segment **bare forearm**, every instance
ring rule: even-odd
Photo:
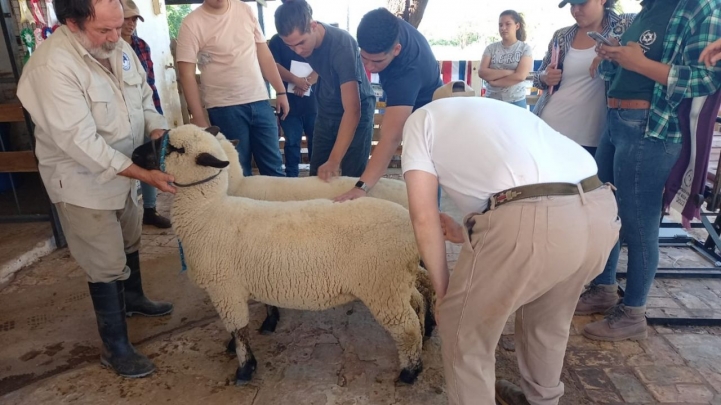
[[[400,143],[400,140],[396,142],[390,138],[384,138],[382,134],[379,142],[373,150],[372,155],[363,174],[360,178],[362,181],[370,187],[373,187],[386,172],[389,164]]]
[[[258,56],[258,60],[263,77],[269,82],[276,92],[284,92],[282,80],[277,66],[267,45],[263,43],[264,44],[257,44]]]
[[[190,114],[194,117],[203,117],[204,115],[199,89],[196,80],[194,64],[190,67],[184,67],[182,62],[179,65],[179,77]]]
[[[491,81],[500,79],[509,76],[515,72],[512,70],[498,69],[484,68],[480,68],[479,71],[479,77],[487,81]]]
[[[671,66],[658,62],[649,59],[645,59],[643,63],[641,63],[636,73],[643,75],[665,86],[669,85],[668,84],[668,79],[671,68]]]
[[[147,183],[149,179],[149,171],[142,168],[133,163],[129,167],[122,171],[118,173],[118,175],[142,181]]]
[[[439,298],[443,298],[448,287],[449,273],[446,258],[445,242],[442,231],[438,214],[430,215],[430,213],[423,218],[412,218],[415,235],[420,254],[428,271],[435,291]]]
[[[360,119],[360,110],[357,111],[353,110],[351,111],[347,111],[343,114],[339,128],[337,138],[328,159],[337,162],[341,162],[347,151],[352,141]]]
[[[509,75],[509,76],[496,80],[490,82],[493,86],[500,87],[508,87],[513,86],[524,81],[525,79],[526,78],[520,79],[512,75]]]
[[[289,83],[293,83],[299,78],[292,73],[281,65],[276,63],[276,66],[278,70],[278,72],[282,80]]]

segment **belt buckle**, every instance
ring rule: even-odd
[[[511,190],[507,190],[507,191],[500,193],[495,197],[496,203],[496,205],[511,201],[520,195],[521,195],[521,192],[519,192]]]

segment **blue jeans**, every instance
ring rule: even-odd
[[[370,154],[374,123],[373,119],[375,104],[375,100],[371,99],[366,106],[362,105],[361,117],[350,145],[340,165],[341,176],[360,177],[365,170]],[[310,175],[315,176],[320,166],[327,162],[337,138],[341,117],[329,117],[320,115],[316,118],[314,137],[314,148],[310,163]]]
[[[597,149],[597,147],[583,146],[582,146],[591,156],[595,156]]]
[[[512,102],[508,102],[511,104],[521,107],[525,109],[527,108],[527,101],[524,97],[524,99],[518,101]]]
[[[658,267],[659,255],[658,239],[662,210],[662,194],[670,172],[680,155],[682,144],[644,137],[648,118],[648,110],[635,110],[609,109],[607,117],[607,128],[602,136],[595,156],[601,181],[610,182],[617,188],[616,197],[622,226],[620,234],[621,239],[612,250],[602,274],[593,281],[594,284],[609,285],[616,283],[616,270],[620,252],[620,242],[624,241],[628,248],[627,282],[623,301],[626,306],[633,307],[644,306]]]
[[[285,120],[281,120],[281,125],[285,139],[284,149],[285,161],[285,173],[287,177],[298,177],[299,173],[299,166],[301,159],[301,147],[302,135],[305,133],[307,139],[309,160],[312,155],[312,143],[316,118],[317,114],[306,114],[295,116],[288,115]]]
[[[157,195],[157,189],[154,187],[143,182],[140,182],[141,187],[141,191],[143,202],[143,207],[147,209],[156,207]]]
[[[284,177],[282,169],[282,159],[279,148],[279,139],[277,119],[272,108],[267,100],[263,100],[246,104],[222,107],[215,107],[207,110],[211,125],[218,126],[227,139],[239,141],[237,149],[244,176],[252,176],[251,158],[254,158],[261,175],[277,176]]]

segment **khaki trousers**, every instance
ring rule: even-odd
[[[118,280],[125,280],[130,276],[130,271],[126,264],[126,254],[135,252],[139,250],[142,230],[142,217],[140,213],[140,208],[128,193],[124,208],[120,210],[96,210],[65,203],[59,203],[55,204],[62,227],[72,256],[86,273],[89,282],[98,283],[106,283]]]
[[[450,405],[494,405],[495,349],[509,316],[515,312],[515,349],[521,373],[521,387],[530,403],[538,405],[557,404],[564,391],[560,378],[571,322],[578,299],[585,285],[601,272],[611,250],[618,238],[620,226],[615,198],[610,186],[606,185],[591,192],[574,196],[542,197],[508,203],[483,214],[470,214],[464,221],[468,231],[457,264],[451,276],[447,293],[439,309],[439,329],[447,388]]]

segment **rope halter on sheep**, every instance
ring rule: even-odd
[[[160,171],[165,172],[165,157],[167,152],[167,148],[169,143],[169,130],[165,130],[162,136],[160,152],[159,157],[159,165]],[[187,271],[187,265],[185,260],[184,255],[182,244],[179,238],[178,238],[179,251],[181,263],[181,273]],[[155,142],[150,142],[153,146],[153,152],[158,156],[155,149]]]

